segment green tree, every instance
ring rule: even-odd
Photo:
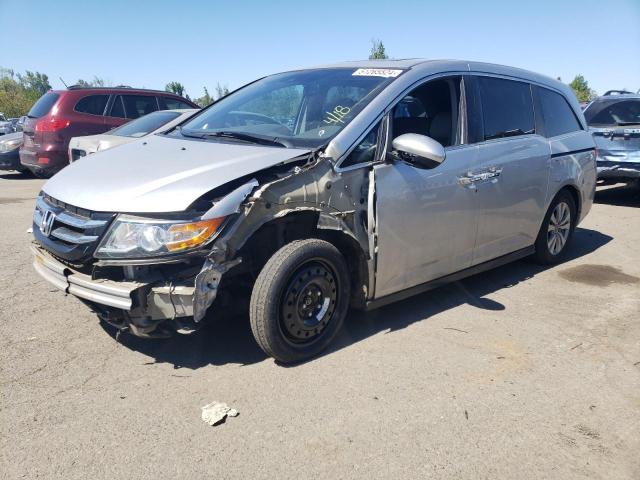
[[[52,88],[49,83],[47,75],[39,72],[26,71],[24,75],[18,73],[17,76],[18,81],[25,89],[33,92],[38,95],[38,97],[43,95]]]
[[[168,83],[165,87],[165,91],[170,92],[171,92],[180,96],[184,96],[185,92],[185,87],[179,82],[173,81]]]
[[[78,79],[76,83],[76,85],[87,88],[94,87],[102,87],[109,86],[105,80],[97,76],[94,76],[92,81],[87,81],[82,79]]]
[[[587,102],[591,100],[597,96],[596,92],[590,88],[584,76],[579,74],[574,77],[573,81],[569,85],[573,90],[579,102]]]
[[[376,39],[371,40],[372,45],[369,57],[370,60],[385,59],[389,58],[387,54],[385,48],[383,44],[380,40]]]
[[[28,82],[21,82],[20,79],[28,77],[17,74],[12,70],[0,68],[0,111],[8,117],[18,117],[26,114],[41,95],[39,89],[32,88],[32,84]],[[32,73],[30,79],[35,78]]]
[[[222,85],[218,82],[216,85],[215,89],[216,93],[216,100],[218,100],[223,97],[229,94],[229,89],[226,84]]]
[[[194,102],[200,106],[201,107],[205,107],[213,102],[214,100],[209,93],[207,88],[205,85],[204,90],[204,95],[201,97],[194,99]]]

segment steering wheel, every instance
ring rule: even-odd
[[[276,125],[285,128],[288,134],[292,133],[291,129],[277,120],[266,115],[252,112],[238,111],[232,111],[228,113],[228,117],[232,117],[233,121],[225,120],[225,126],[230,127],[243,126],[253,124],[263,124]]]

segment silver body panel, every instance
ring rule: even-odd
[[[578,222],[582,220],[590,210],[594,200],[597,175],[595,153],[592,149],[593,136],[587,130],[553,138],[549,140],[551,154],[549,190],[545,209],[559,190],[565,186],[571,186],[576,188],[580,195],[580,209]],[[577,153],[570,153],[585,149],[588,150]]]
[[[305,153],[304,150],[213,142],[191,141],[154,135],[123,145],[116,149],[96,153],[92,161],[74,162],[50,179],[43,187],[44,192],[63,202],[93,211],[140,213],[178,212],[183,211],[202,195],[215,188],[235,179],[278,164]]]
[[[475,183],[478,190],[477,204],[481,212],[479,220],[473,264],[475,265],[528,246],[534,243],[544,215],[548,184],[550,151],[547,139],[539,135],[522,136],[488,141],[478,144],[478,173],[494,173]]]
[[[409,287],[435,279],[470,266],[472,261],[479,210],[476,205],[477,194],[474,186],[460,184],[459,177],[477,165],[477,146],[447,149],[447,158],[437,169],[420,169],[401,161],[379,165],[374,168],[377,197],[376,210],[377,218],[376,222],[378,243],[375,296],[379,298]]]

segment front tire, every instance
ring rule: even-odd
[[[535,244],[535,253],[533,257],[536,262],[545,265],[555,264],[561,262],[564,258],[566,254],[567,248],[572,239],[577,219],[577,208],[574,200],[571,194],[565,190],[558,193],[552,202],[545,216]]]
[[[250,305],[250,321],[253,334],[258,344],[266,353],[282,363],[293,363],[306,360],[318,354],[328,346],[341,328],[349,306],[350,280],[344,256],[331,244],[317,238],[294,241],[280,248],[268,261],[258,276],[253,288]]]

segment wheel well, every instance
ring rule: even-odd
[[[368,287],[368,269],[366,256],[361,246],[353,237],[339,230],[317,229],[319,213],[311,211],[290,213],[280,218],[271,220],[260,227],[249,239],[238,252],[238,256],[242,257],[244,266],[243,270],[251,274],[254,280],[272,255],[279,249],[286,244],[296,240],[308,238],[317,238],[327,241],[336,247],[344,257],[351,277],[351,306],[363,308],[366,297],[364,286]]]
[[[558,194],[563,191],[567,191],[572,197],[576,206],[577,212],[577,219],[579,219],[581,212],[581,201],[580,194],[577,188],[571,185],[567,185],[559,190]]]

